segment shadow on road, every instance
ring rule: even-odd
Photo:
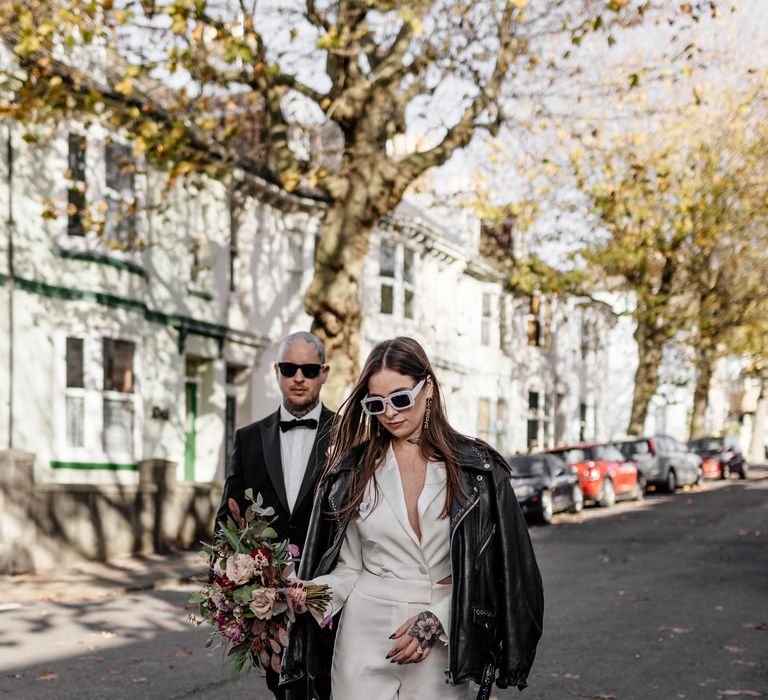
[[[201,700],[214,697],[226,697],[230,700],[265,700],[270,696],[262,679],[253,673],[231,681],[221,649],[205,649],[207,630],[186,623],[188,590],[166,590],[88,602],[38,603],[0,614],[0,645],[3,649],[0,664],[0,697],[29,700],[58,700],[62,698],[126,700]]]

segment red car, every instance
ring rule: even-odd
[[[559,456],[577,472],[584,497],[606,507],[613,505],[618,498],[628,498],[639,500],[643,498],[643,488],[638,479],[637,465],[632,461],[626,460],[618,449],[612,445],[600,443],[583,443],[575,445],[556,448],[546,452]]]

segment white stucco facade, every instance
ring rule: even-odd
[[[127,177],[110,143],[124,143],[99,127],[64,123],[33,146],[22,140],[21,127],[13,127],[13,173],[4,159],[0,202],[13,208],[14,225],[0,240],[0,443],[36,453],[35,477],[40,481],[133,483],[142,458],[175,461],[178,479],[208,481],[223,476],[231,431],[275,410],[280,399],[272,368],[278,343],[287,333],[310,328],[302,298],[312,277],[314,248],[323,209],[319,202],[286,194],[254,177],[238,176],[227,184],[203,178],[166,190],[161,176],[125,149],[117,154],[132,164]],[[626,333],[607,303],[585,298],[530,297],[505,291],[501,273],[478,255],[479,227],[466,215],[455,219],[461,230],[449,231],[405,205],[375,231],[364,270],[361,362],[376,341],[401,334],[413,336],[424,344],[442,383],[449,419],[458,430],[485,438],[506,454],[567,442],[608,437],[615,429],[617,394],[605,369],[614,360],[615,334]],[[81,188],[89,214],[106,228],[101,235],[79,230],[71,206],[73,189]],[[12,286],[8,250],[11,233],[14,241]],[[112,211],[129,212],[124,230]],[[136,204],[134,217],[128,202],[114,199],[125,195]],[[9,435],[9,407],[13,406],[13,427]],[[72,163],[74,147],[84,157]],[[12,295],[13,327],[7,312]]]

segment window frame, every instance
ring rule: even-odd
[[[379,242],[379,247],[377,259],[378,269],[377,281],[378,315],[392,317],[401,321],[410,322],[416,321],[418,296],[417,291],[417,281],[419,269],[419,257],[417,249],[401,241],[387,237],[382,237]],[[385,248],[392,251],[391,257],[387,258],[387,262],[391,261],[391,268],[382,266],[382,256]],[[391,291],[391,306],[385,306],[385,288]],[[410,256],[410,280],[406,274],[406,260]]]
[[[137,463],[142,457],[142,439],[144,418],[141,379],[141,339],[135,335],[115,333],[93,333],[86,326],[64,329],[54,335],[55,364],[53,376],[54,386],[58,387],[56,395],[65,397],[65,401],[54,401],[53,413],[54,433],[52,459],[65,462],[80,462],[96,464],[109,463]],[[104,389],[103,380],[105,361],[103,346],[105,338],[133,343],[133,392],[127,393]],[[108,451],[105,447],[104,401],[120,399],[132,402],[133,420],[130,452]],[[68,338],[77,338],[83,340],[83,387],[67,387],[66,347]],[[69,445],[66,397],[81,398],[83,403],[83,445]]]

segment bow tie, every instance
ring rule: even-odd
[[[297,428],[317,429],[318,425],[318,420],[311,418],[309,419],[297,419],[285,421],[280,421],[280,429],[282,433]]]

